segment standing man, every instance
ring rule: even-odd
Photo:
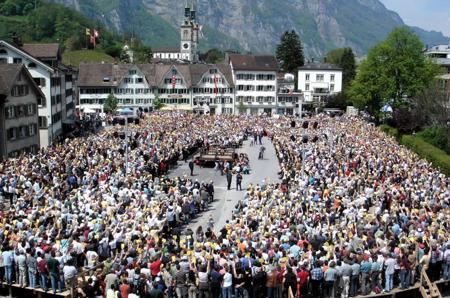
[[[57,290],[62,291],[62,287],[60,279],[60,273],[59,268],[60,264],[58,260],[55,258],[56,254],[54,250],[52,250],[51,253],[51,257],[48,259],[47,264],[48,271],[50,272],[50,277],[52,289],[54,294],[56,294]]]
[[[193,176],[194,165],[194,161],[192,160],[190,160],[189,163],[190,175]]]
[[[391,255],[386,255],[384,264],[386,268],[385,271],[385,291],[388,292],[392,290],[393,288],[393,283],[395,268],[396,262],[394,258],[393,259]]]
[[[238,171],[236,178],[236,190],[238,190],[242,191],[242,183],[243,177],[241,173],[239,172]]]
[[[228,170],[226,175],[227,183],[227,189],[230,190],[231,188],[232,178],[232,174],[230,170]]]

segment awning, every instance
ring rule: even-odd
[[[166,105],[161,108],[162,111],[174,111],[178,110],[187,111],[191,111],[194,109],[189,105]]]

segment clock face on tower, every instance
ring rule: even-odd
[[[189,44],[188,43],[184,43],[183,46],[184,49],[188,49],[189,48]]]

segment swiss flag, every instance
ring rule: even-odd
[[[214,92],[217,96],[218,93],[218,79],[216,75],[214,75],[214,86],[215,84]]]
[[[172,88],[174,89],[176,86],[176,77],[174,74],[171,79]]]

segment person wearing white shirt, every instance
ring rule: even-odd
[[[227,265],[225,268],[225,274],[223,275],[222,292],[222,298],[231,298],[232,296],[232,275],[233,274],[229,273],[229,269]]]

